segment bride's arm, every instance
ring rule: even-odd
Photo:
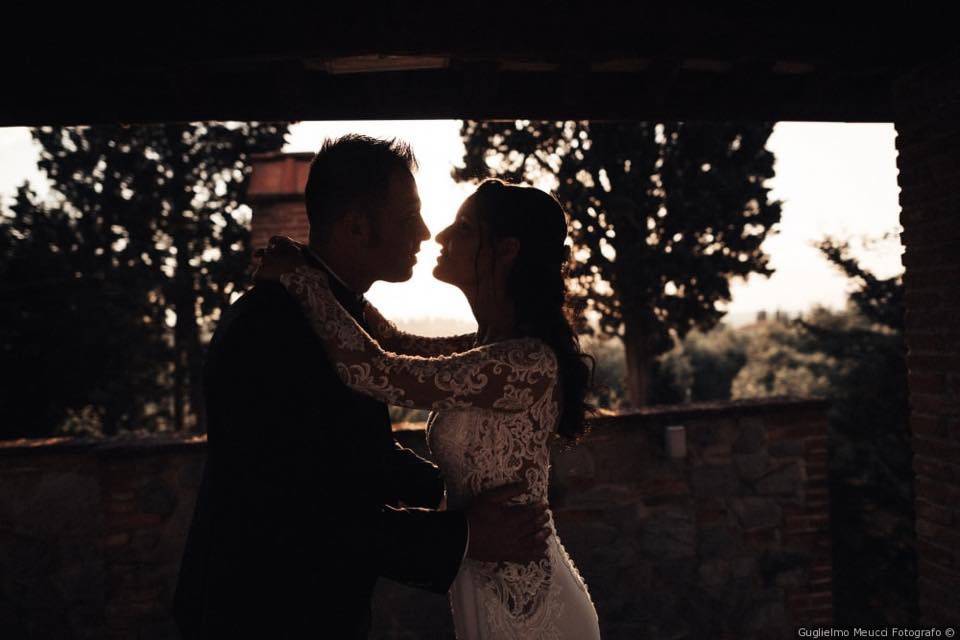
[[[369,301],[365,301],[364,311],[371,336],[388,352],[411,355],[434,356],[466,351],[474,347],[476,333],[434,338],[414,335],[402,331],[380,313]],[[286,237],[276,236],[271,239],[267,249],[258,253],[263,260],[258,267],[255,279],[262,280],[272,280],[304,263],[302,253],[305,247]]]
[[[553,352],[537,340],[512,340],[476,348],[454,355],[427,357],[398,354],[386,351],[364,331],[335,299],[323,272],[300,266],[295,271],[281,275],[279,280],[301,304],[312,326],[322,341],[342,380],[353,389],[393,405],[430,409],[481,407],[509,411],[520,411],[529,408],[549,391],[557,376],[557,364]]]
[[[364,311],[371,335],[382,346],[385,351],[409,355],[432,356],[451,354],[469,350],[475,346],[476,333],[463,334],[446,337],[428,337],[411,334],[402,331],[393,323],[387,319],[371,304],[367,302]]]

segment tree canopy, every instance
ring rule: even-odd
[[[3,369],[17,373],[0,391],[7,437],[44,435],[72,426],[112,433],[124,428],[185,429],[201,414],[199,387],[203,348],[214,322],[243,282],[249,261],[249,209],[245,204],[251,154],[281,149],[288,125],[268,123],[194,123],[134,126],[44,127],[32,131],[41,148],[39,166],[50,182],[50,195],[42,200],[24,186],[19,191],[14,206],[0,218],[0,302],[5,318],[0,344]]]
[[[654,358],[693,328],[710,329],[724,314],[719,305],[729,300],[731,277],[772,273],[761,244],[780,218],[780,203],[769,201],[766,180],[773,176],[774,155],[764,148],[773,124],[747,123],[536,121],[498,122],[464,121],[461,132],[465,145],[464,166],[453,171],[456,180],[478,181],[488,176],[540,184],[553,189],[570,218],[570,231],[576,259],[570,274],[577,301],[596,314],[600,334],[622,337],[626,350],[631,402],[641,405],[647,401],[649,370]],[[591,332],[590,323],[583,323],[580,330]]]

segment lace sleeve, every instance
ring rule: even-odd
[[[531,339],[511,340],[484,346],[453,355],[426,357],[397,354],[385,351],[370,335],[366,333],[336,300],[323,273],[306,267],[299,267],[296,271],[282,275],[280,280],[291,294],[300,302],[313,328],[322,341],[342,380],[352,389],[393,405],[436,410],[473,407],[512,411],[525,411],[548,392],[557,378],[557,364],[553,352],[541,342]]]
[[[427,356],[446,355],[470,350],[475,346],[476,334],[472,333],[446,337],[428,337],[411,334],[402,331],[393,323],[384,317],[374,306],[367,302],[365,309],[365,315],[372,335],[385,351],[401,354]]]

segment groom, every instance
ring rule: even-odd
[[[208,432],[208,454],[195,514],[184,552],[173,610],[184,638],[367,638],[370,622],[370,601],[378,575],[437,593],[447,592],[465,556],[479,560],[523,562],[544,557],[545,508],[506,506],[506,502],[522,490],[511,486],[478,497],[466,511],[435,511],[444,496],[438,469],[394,440],[386,405],[345,388],[299,307],[278,282],[261,282],[234,304],[224,316],[211,343],[204,374]],[[430,237],[420,214],[420,202],[412,172],[416,163],[407,145],[352,134],[325,144],[313,161],[306,189],[306,205],[310,226],[310,261],[330,274],[331,287],[345,308],[363,325],[362,294],[377,280],[400,282],[410,278],[420,243]]]

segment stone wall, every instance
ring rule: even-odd
[[[603,638],[787,637],[798,624],[831,623],[831,574],[826,467],[827,447],[826,405],[820,401],[777,400],[771,401],[650,408],[638,413],[593,420],[591,433],[578,448],[555,453],[551,497],[560,537],[588,583],[599,613]],[[149,438],[101,443],[62,439],[0,443],[0,626],[10,638],[176,638],[167,610],[202,468],[205,441]],[[447,599],[383,580],[376,595],[375,639],[451,638]],[[668,424],[686,427],[687,457],[670,459],[665,452],[664,430]],[[397,436],[406,445],[424,452],[423,431],[402,431]]]
[[[828,517],[826,405],[816,401],[780,402],[776,401],[649,408],[639,413],[594,421],[590,437],[578,447],[554,455],[551,498],[560,538],[583,575],[599,612],[602,637],[611,640],[643,637],[706,638],[792,637],[795,624],[830,624],[832,617],[832,578]],[[385,582],[378,594],[378,636],[388,638],[450,638],[445,600]],[[664,427],[678,424],[686,427],[688,454],[685,459],[669,459],[664,449]],[[438,619],[446,625],[436,632],[430,630]]]
[[[166,607],[172,600],[180,558],[202,472],[206,440],[148,438],[99,442],[65,438],[0,443],[0,638],[51,638],[175,638],[179,636]]]
[[[920,610],[924,623],[960,625],[960,610],[957,606],[960,582],[960,434],[960,312],[960,58],[916,70],[896,85],[895,96],[898,160],[905,271],[906,337],[914,457]]]

